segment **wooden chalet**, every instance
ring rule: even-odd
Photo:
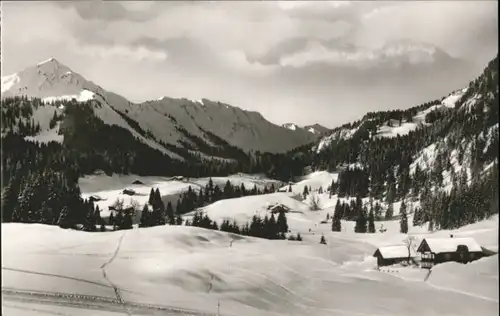
[[[372,256],[377,258],[377,267],[386,266],[408,261],[409,258],[411,261],[415,259],[416,255],[415,251],[410,247],[410,254],[408,251],[408,247],[405,245],[395,245],[391,246],[387,246],[378,248]]]
[[[279,213],[283,211],[284,213],[288,213],[290,210],[290,208],[285,205],[281,204],[274,204],[276,205],[269,206],[268,209],[269,210],[274,214]]]
[[[482,247],[472,238],[453,238],[452,236],[449,238],[424,238],[416,251],[421,254],[421,268],[432,268],[433,265],[445,262],[453,261],[463,263],[474,261],[488,255],[484,252]]]
[[[122,192],[123,194],[131,196],[135,195],[135,191],[130,189],[124,189]]]

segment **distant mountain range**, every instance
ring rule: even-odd
[[[2,78],[2,97],[24,96],[40,98],[45,101],[66,100],[75,99],[79,101],[97,100],[100,105],[93,108],[94,114],[106,124],[118,126],[129,131],[138,139],[151,147],[159,150],[173,158],[181,158],[164,144],[184,148],[206,156],[214,151],[209,148],[216,149],[226,143],[245,152],[256,151],[274,153],[286,152],[292,149],[315,141],[327,129],[319,125],[315,125],[294,130],[276,125],[268,121],[258,112],[248,111],[223,103],[206,99],[198,100],[179,99],[166,97],[141,103],[133,103],[121,96],[106,90],[75,72],[55,59],[52,58],[14,74]],[[41,119],[35,115],[34,120],[39,123]]]

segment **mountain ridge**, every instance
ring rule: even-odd
[[[150,132],[155,139],[141,140],[152,146],[158,148],[164,147],[159,142],[170,144],[174,146],[181,146],[193,142],[183,133],[177,130],[181,128],[210,145],[210,141],[205,132],[209,132],[246,152],[254,151],[269,152],[284,152],[314,141],[315,136],[305,130],[291,131],[269,122],[258,112],[245,110],[225,103],[204,99],[197,101],[164,97],[139,103],[131,102],[121,95],[108,91],[88,80],[61,63],[56,58],[51,58],[34,66],[29,67],[19,72],[2,78],[2,98],[16,96],[38,97],[46,101],[53,101],[59,99],[70,99],[74,98],[78,101],[86,101],[92,99],[98,99],[104,105],[95,109],[96,115],[102,118],[106,124],[117,125],[130,130],[136,134],[123,115],[136,122],[143,129]],[[172,157],[179,158],[166,149],[161,150]],[[113,111],[122,113],[121,118],[111,113]]]

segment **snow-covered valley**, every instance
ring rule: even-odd
[[[338,175],[317,171],[292,186],[292,192],[280,192],[218,201],[203,208],[213,220],[235,218],[242,223],[258,212],[266,212],[266,206],[281,202],[291,209],[287,216],[290,230],[303,236],[303,241],[269,240],[186,226],[161,226],[119,231],[90,233],[37,224],[2,223],[2,307],[4,315],[41,315],[46,314],[69,315],[217,315],[218,305],[221,315],[475,315],[498,315],[498,256],[494,255],[468,264],[447,263],[436,266],[426,282],[427,270],[400,266],[377,268],[376,260],[372,256],[377,247],[402,243],[407,236],[399,232],[399,220],[376,222],[377,232],[373,234],[354,233],[354,222],[342,221],[342,232],[331,232],[331,223],[321,224],[327,213],[332,214],[337,195],[319,194],[322,207],[317,211],[310,210],[309,201],[296,197],[306,185],[315,190],[328,185]],[[410,226],[408,234],[419,240],[428,236],[448,237],[451,232],[457,237],[473,237],[483,246],[493,250],[498,250],[498,214],[489,219],[451,231],[427,232],[427,228]],[[107,196],[111,200],[137,178],[133,176],[111,177],[81,178],[82,194]],[[173,194],[187,187],[159,178],[139,178],[146,185],[161,187],[162,195]],[[249,186],[256,181],[267,183],[272,180],[244,175],[227,177]],[[204,184],[208,179],[189,179],[194,183]],[[326,245],[318,243],[322,233],[328,241]],[[384,234],[377,231],[382,225],[388,230]]]

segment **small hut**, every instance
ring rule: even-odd
[[[452,236],[449,238],[424,238],[416,251],[421,254],[422,262],[422,268],[431,268],[433,265],[445,262],[453,261],[463,263],[470,262],[481,258],[487,255],[479,244],[472,238],[453,238]]]
[[[285,205],[281,204],[274,204],[276,205],[269,206],[268,209],[269,210],[274,214],[282,212],[287,213],[290,211],[290,208]]]
[[[132,184],[140,185],[144,185],[144,183],[143,182],[139,180],[135,180]]]
[[[384,266],[392,265],[394,264],[404,262],[409,260],[407,259],[413,260],[416,256],[415,252],[410,246],[410,252],[408,251],[408,247],[405,245],[395,245],[391,246],[387,246],[378,248],[372,256],[377,258],[377,267]]]
[[[89,197],[89,201],[91,202],[95,202],[103,200],[102,198],[96,195],[93,195]]]
[[[130,189],[124,189],[122,193],[127,195],[131,196],[135,195],[135,191]]]

